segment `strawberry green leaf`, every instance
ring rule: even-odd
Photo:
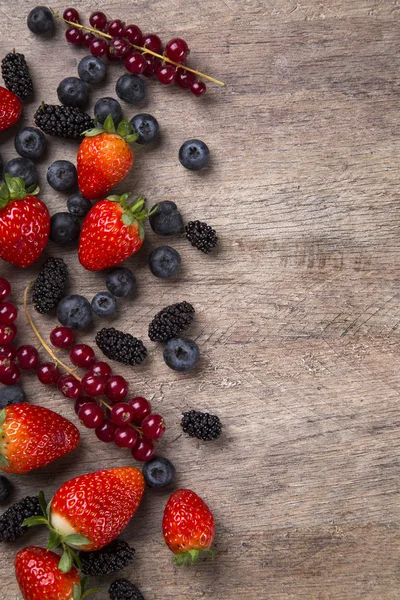
[[[10,464],[9,463],[6,457],[0,454],[0,467],[6,467]]]
[[[8,188],[6,184],[2,184],[0,188],[0,208],[4,208],[7,204],[10,198],[10,196]]]
[[[93,128],[91,129],[86,131],[81,135],[84,135],[86,137],[94,137],[100,134],[104,133],[104,130],[99,128]]]
[[[49,500],[51,501],[47,504],[46,511],[46,515],[48,520],[50,520],[50,516],[51,510],[52,500]]]
[[[119,202],[120,200],[120,196],[116,195],[111,195],[107,197],[107,200],[114,202]]]
[[[34,196],[38,195],[40,191],[40,187],[34,184],[28,188],[26,190],[29,195]]]
[[[40,491],[38,497],[40,506],[44,517],[47,517],[47,505],[43,491]]]
[[[125,137],[125,141],[128,143],[132,143],[136,142],[139,136],[139,134],[137,133],[132,133],[134,134],[130,134]]]
[[[124,138],[130,134],[132,134],[132,128],[130,122],[126,120],[122,120],[119,124],[117,130],[117,134]]]
[[[69,544],[76,546],[82,546],[90,544],[90,540],[86,537],[79,534],[70,534],[63,538],[64,543]]]
[[[73,565],[73,560],[71,555],[68,549],[65,549],[61,558],[58,565],[59,570],[64,573],[68,573],[71,569]]]
[[[78,584],[74,584],[73,587],[73,593],[72,600],[81,600],[82,598],[82,593],[81,586]]]
[[[4,177],[7,186],[9,191],[9,197],[12,199],[22,199],[26,197],[25,185],[23,179],[19,177],[13,177],[6,173]]]
[[[47,547],[48,551],[58,547],[61,543],[62,541],[62,537],[54,530],[53,529],[50,533],[48,542]]]
[[[84,592],[81,597],[82,599],[82,600],[90,595],[97,593],[101,591],[100,588],[91,588]]]
[[[124,214],[123,212],[122,218],[121,216],[123,223],[127,226],[129,226],[133,224],[135,220],[135,217],[129,212],[125,212]]]
[[[68,550],[72,558],[73,562],[74,565],[80,570],[82,570],[82,564],[80,559],[78,555],[69,547],[68,546]],[[82,581],[81,584],[82,586]]]
[[[143,223],[140,220],[139,222],[139,232],[140,240],[143,240],[145,236],[145,231]]]
[[[22,526],[29,527],[39,525],[48,525],[48,520],[44,517],[37,516],[33,516],[27,518],[23,521]]]
[[[4,409],[0,411],[0,427],[2,426],[6,418],[6,410]]]
[[[115,133],[115,128],[112,116],[113,115],[109,114],[104,123],[104,131],[111,134]]]

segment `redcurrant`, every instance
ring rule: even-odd
[[[170,85],[174,82],[176,74],[176,68],[172,65],[168,64],[164,64],[157,72],[156,74],[159,81],[164,85]]]
[[[133,410],[131,406],[127,403],[122,402],[114,405],[111,411],[111,418],[114,423],[118,425],[125,425],[131,422],[133,418]]]
[[[78,414],[81,407],[86,404],[92,403],[96,403],[95,399],[88,396],[82,395],[76,399],[74,407],[76,414]]]
[[[195,81],[190,84],[190,90],[195,96],[199,97],[203,95],[206,91],[206,85],[204,82],[200,81]]]
[[[0,302],[0,323],[7,325],[13,323],[16,319],[18,315],[18,310],[15,305],[9,302]]]
[[[93,40],[89,48],[92,55],[98,57],[104,56],[107,52],[108,48],[108,44],[105,39],[101,39],[95,38],[97,39]]]
[[[102,376],[108,379],[111,375],[112,374],[112,370],[109,364],[105,362],[101,361],[100,361],[93,363],[90,368],[90,371],[93,375],[98,376]]]
[[[113,37],[119,37],[123,35],[124,29],[124,23],[120,20],[118,18],[107,23],[106,29],[107,33]]]
[[[10,344],[6,344],[1,346],[0,347],[0,360],[9,359],[7,360],[12,360],[15,358],[16,354],[16,349],[12,346]]]
[[[37,376],[40,382],[45,385],[52,385],[56,383],[60,377],[60,373],[58,368],[56,364],[52,363],[42,363],[37,370]]]
[[[66,8],[63,14],[63,18],[68,21],[76,23],[80,23],[79,15],[78,11],[74,8]]]
[[[2,324],[0,324],[0,345],[9,344],[15,337],[17,333],[17,329],[14,323],[12,323],[8,325]]]
[[[0,278],[0,300],[4,300],[10,295],[11,291],[11,287],[9,281],[4,278]]]
[[[153,34],[145,34],[142,39],[140,44],[139,45],[147,48],[158,54],[161,54],[162,50],[162,44],[161,40],[157,35]]]
[[[107,24],[107,19],[106,15],[102,12],[98,11],[91,14],[89,20],[90,25],[100,31],[104,30]]]
[[[12,362],[6,365],[0,365],[0,383],[7,385],[15,385],[18,381],[20,377],[20,371],[18,367]]]
[[[175,62],[182,63],[184,62],[186,57],[189,52],[189,49],[186,41],[181,38],[174,38],[167,43],[165,48],[165,52],[166,56]]]
[[[131,427],[127,426],[123,426],[118,428],[115,432],[114,439],[115,443],[118,447],[125,448],[133,448],[136,444],[138,440],[138,433]]]
[[[143,73],[147,65],[147,63],[143,55],[138,52],[133,52],[126,57],[124,64],[126,69],[131,73],[139,75]]]
[[[100,426],[104,419],[103,409],[96,403],[89,403],[83,405],[78,412],[78,416],[81,421],[86,428],[94,429]]]
[[[121,37],[117,37],[110,42],[109,47],[108,54],[112,54],[116,57],[120,58],[124,58],[131,52],[131,47],[127,41]]]
[[[143,421],[141,425],[142,431],[144,436],[152,440],[159,439],[164,433],[166,428],[165,423],[161,415],[155,414],[149,414]]]
[[[128,25],[124,28],[123,37],[128,40],[131,44],[140,45],[140,44],[142,37],[142,33],[140,29],[137,25],[133,24],[129,24],[131,25]]]
[[[89,48],[92,42],[96,39],[94,34],[90,33],[91,32],[87,32],[83,34],[82,42],[83,40],[83,45]]]
[[[161,66],[160,60],[153,56],[144,54],[144,57],[146,62],[146,66],[143,72],[144,75],[148,77],[155,75]]]
[[[82,386],[80,382],[72,375],[68,374],[64,374],[59,378],[58,383],[58,388],[61,393],[66,397],[70,399],[75,399],[79,397],[82,392]]]
[[[104,376],[97,376],[90,372],[85,374],[82,380],[82,387],[87,395],[95,397],[103,394],[106,388],[107,380]]]
[[[66,40],[70,43],[74,45],[79,45],[82,43],[83,39],[83,35],[80,30],[74,27],[70,27],[72,28],[67,29],[65,33]]]
[[[24,345],[19,347],[16,354],[16,362],[21,369],[26,370],[31,370],[36,368],[39,362],[39,356],[38,352],[36,348],[30,345]]]
[[[191,83],[195,81],[196,80],[195,75],[188,71],[182,69],[178,69],[177,72],[175,80],[176,85],[183,89],[189,89]]]
[[[124,399],[128,393],[129,385],[127,381],[123,377],[118,375],[114,375],[109,378],[107,382],[105,393],[108,399],[115,403],[120,401]]]
[[[93,349],[89,346],[85,344],[77,344],[71,348],[70,353],[70,360],[75,366],[88,369],[94,362],[95,358],[95,354]]]
[[[101,425],[96,428],[95,432],[97,437],[102,441],[106,443],[110,443],[114,440],[114,436],[117,429],[117,426],[110,420],[106,418]]]
[[[142,397],[136,397],[129,400],[128,403],[132,408],[134,412],[133,421],[138,424],[141,424],[144,418],[151,414],[151,404],[146,398]]]
[[[73,344],[75,337],[73,330],[67,327],[59,326],[52,330],[50,334],[50,340],[53,346],[60,348],[68,348]]]
[[[132,456],[137,460],[141,462],[145,462],[151,459],[154,455],[155,451],[154,444],[148,439],[143,438],[138,441],[136,446],[132,450]]]

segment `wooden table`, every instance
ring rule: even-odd
[[[203,256],[181,238],[169,242],[183,254],[183,272],[177,281],[157,281],[146,268],[149,251],[164,241],[149,231],[145,249],[126,263],[136,272],[140,290],[134,300],[123,302],[113,324],[146,340],[147,325],[153,315],[165,305],[186,299],[196,307],[197,319],[191,333],[202,349],[202,364],[192,375],[177,375],[164,365],[160,346],[148,342],[150,357],[141,368],[115,367],[130,380],[132,393],[148,396],[170,425],[159,449],[177,464],[177,486],[193,488],[210,504],[217,520],[216,559],[190,569],[174,569],[159,528],[168,492],[146,492],[145,501],[122,537],[132,543],[137,551],[134,565],[122,573],[140,586],[147,600],[392,600],[400,598],[399,486],[400,464],[399,431],[399,226],[399,2],[384,0],[310,0],[303,2],[277,0],[136,2],[101,3],[109,14],[160,34],[165,41],[178,34],[188,39],[192,51],[192,64],[229,83],[226,89],[211,85],[203,100],[149,81],[147,99],[139,109],[123,105],[126,117],[143,110],[153,113],[162,125],[162,142],[155,148],[137,148],[135,168],[120,189],[144,193],[151,205],[160,200],[176,200],[186,219],[202,219],[215,226],[220,237],[220,252]],[[32,125],[32,114],[40,101],[57,103],[56,88],[62,77],[73,75],[84,51],[67,45],[61,23],[53,41],[38,40],[26,30],[26,15],[36,2],[0,0],[3,54],[14,47],[26,54],[35,81],[36,97],[25,109],[22,125]],[[132,463],[127,454],[99,442],[92,432],[82,430],[81,449],[41,471],[13,478],[17,499],[44,489],[48,498],[67,478],[96,469]],[[191,408],[216,412],[224,423],[224,437],[216,443],[203,444],[179,434],[180,411]],[[64,256],[72,273],[71,291],[91,297],[104,287],[104,274],[83,272],[74,249],[62,250],[50,243],[45,255]],[[40,163],[42,194],[52,213],[65,210],[66,198],[46,185],[46,167],[53,159],[75,159],[77,145],[49,138],[49,153]],[[19,598],[11,561],[19,548],[31,543],[45,544],[45,532],[32,531],[19,543],[1,547],[1,600]],[[206,141],[212,152],[212,167],[199,174],[182,169],[176,156],[182,142],[195,136]],[[54,409],[77,422],[72,405],[55,391],[40,386],[31,375],[23,383],[31,401]],[[37,275],[39,264],[22,272],[2,263],[0,275],[10,277],[20,309],[24,286]],[[107,86],[92,91],[91,106],[101,96],[112,95],[122,66],[109,66]],[[13,132],[2,134],[1,153],[6,161],[14,157]],[[35,340],[21,312],[19,319],[20,342],[31,343]],[[55,325],[55,317],[35,318],[46,337]],[[82,1],[78,7],[85,16],[100,5]],[[105,324],[99,321],[81,339],[93,343],[95,331]],[[103,600],[112,576],[100,582]]]

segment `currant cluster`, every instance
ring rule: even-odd
[[[91,14],[89,20],[91,27],[102,33],[110,35],[113,39],[100,38],[90,31],[83,33],[81,29],[72,26],[68,28],[65,34],[66,38],[69,43],[88,47],[92,55],[98,57],[106,57],[111,61],[118,61],[123,59],[126,68],[130,73],[149,77],[155,75],[162,84],[167,85],[175,84],[182,89],[189,90],[196,96],[202,96],[206,91],[206,85],[191,72],[160,59],[144,51],[132,48],[132,44],[141,48],[150,50],[160,55],[162,54],[176,63],[184,64],[190,51],[187,42],[181,38],[174,38],[167,43],[163,54],[161,39],[155,34],[143,34],[140,28],[135,24],[125,25],[120,19],[108,20],[104,12],[98,11]],[[63,18],[70,22],[80,24],[80,17],[78,11],[73,8],[67,8],[63,14]]]

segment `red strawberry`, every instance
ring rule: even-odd
[[[128,121],[121,121],[116,132],[111,115],[108,116],[104,124],[104,129],[97,127],[84,133],[87,137],[81,142],[78,152],[77,161],[78,183],[82,195],[89,199],[95,199],[105,197],[113,186],[119,183],[127,176],[134,162],[134,155],[128,143],[135,141],[138,136],[132,133],[132,127]]]
[[[50,521],[51,527],[70,546],[85,550],[97,550],[114,540],[128,524],[140,504],[144,490],[144,480],[141,472],[136,467],[123,467],[99,471],[85,475],[79,476],[63,484],[55,494],[51,502]],[[75,543],[73,538],[67,538],[74,533],[89,539],[89,544]]]
[[[46,205],[38,198],[26,192],[23,180],[18,177],[12,177],[6,174],[4,183],[0,188],[0,257],[7,262],[19,267],[27,267],[34,263],[40,256],[47,243],[50,229],[50,216]]]
[[[81,584],[77,569],[74,567],[67,573],[61,572],[58,567],[60,557],[55,553],[40,547],[34,546],[30,546],[18,552],[15,559],[15,568],[16,578],[24,599],[25,600],[71,600],[77,598],[81,598],[80,590]]]
[[[78,251],[79,260],[84,267],[91,271],[102,270],[119,264],[139,250],[144,240],[144,231],[143,222],[149,214],[144,207],[145,201],[141,196],[131,205],[127,204],[128,193],[121,196],[111,196],[107,199],[97,202],[88,213],[82,226]]]
[[[16,95],[5,88],[0,86],[0,132],[13,126],[19,119],[21,115],[22,111],[22,103],[20,99]]]
[[[54,412],[46,408],[25,403],[8,406],[0,412],[0,470],[12,473],[24,473],[45,466],[75,449],[79,442],[80,436],[78,429],[71,422]]]
[[[176,555],[174,559],[177,565],[190,565],[196,562],[202,553],[213,554],[210,548],[213,541],[215,529],[213,516],[210,510],[203,500],[191,490],[181,489],[171,495],[165,508],[163,520],[163,533],[165,541],[172,552]]]

